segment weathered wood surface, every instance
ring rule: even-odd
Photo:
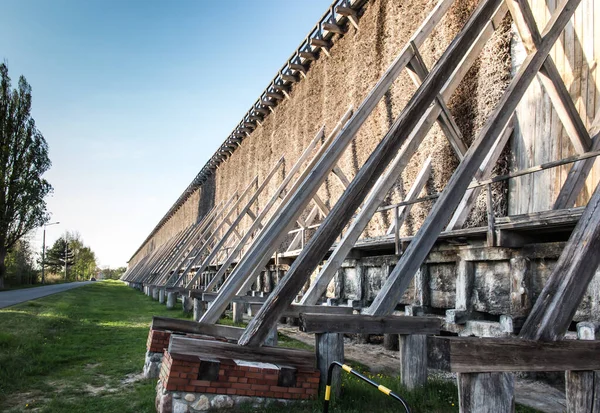
[[[596,371],[568,371],[565,373],[566,391],[566,405],[568,413],[600,413],[600,372]]]
[[[324,390],[327,378],[327,374],[329,366],[332,362],[336,361],[343,364],[344,362],[344,343],[343,334],[333,333],[319,333],[315,335],[315,349],[317,360],[317,366],[321,373],[320,387],[322,392]],[[341,377],[341,369],[335,368],[333,371],[332,390],[333,394],[339,397],[341,393],[341,386],[342,382]]]
[[[220,342],[220,341],[196,339],[179,336],[172,336],[170,342],[168,350],[172,355],[184,356],[211,360],[215,359],[222,360],[242,360],[246,361],[267,363],[295,367],[299,370],[312,370],[316,368],[316,357],[314,352],[301,350],[276,347],[269,347],[251,348],[234,344]]]
[[[567,330],[580,303],[600,263],[600,184],[592,196],[550,276],[535,303],[520,333],[521,337],[526,339],[549,340],[556,340],[562,337]]]
[[[580,0],[570,0],[562,4],[553,17],[544,33],[543,39],[536,51],[527,57],[512,80],[500,101],[454,173],[413,240],[409,245],[372,304],[366,312],[375,315],[384,315],[392,312],[418,269],[461,200],[472,178],[506,125],[530,83],[536,75],[563,29],[571,17]]]
[[[282,313],[281,317],[299,318],[301,313],[314,314],[330,314],[351,315],[353,311],[352,307],[334,306],[305,305],[300,305],[292,304]],[[253,314],[257,313],[265,303],[251,303]]]
[[[418,124],[421,117],[432,104],[453,72],[459,65],[471,47],[474,39],[481,33],[502,3],[496,0],[487,0],[479,6],[460,33],[455,38],[421,86],[409,101],[388,132],[361,168],[353,181],[343,194],[284,278],[277,286],[271,296],[257,315],[251,322],[240,340],[240,344],[257,346],[263,341],[268,331],[295,296],[312,272],[316,264],[321,261],[342,230],[365,198],[369,191],[387,167]]]
[[[413,57],[412,46],[407,44],[365,99],[325,153],[311,170],[310,173],[290,198],[282,212],[262,231],[260,236],[253,246],[245,255],[221,289],[222,299],[211,308],[205,315],[205,321],[214,322],[218,319],[224,308],[231,299],[239,290],[247,279],[252,277],[257,268],[262,268],[269,259],[281,241],[323,182],[326,177],[357,133],[360,128],[400,73]],[[444,15],[453,2],[446,0],[439,3],[435,10],[418,30],[412,38],[412,44],[419,47]],[[262,341],[268,332],[270,325],[261,337]],[[289,301],[282,307],[283,311],[291,301]]]
[[[439,334],[441,323],[438,318],[424,317],[388,316],[382,317],[348,314],[326,314],[300,313],[300,330],[309,333],[324,333],[377,334]]]
[[[246,295],[247,296],[235,296],[231,302],[250,303],[261,303],[266,301],[267,297],[250,296]],[[218,296],[218,293],[209,293],[203,292],[202,297],[203,301],[210,302],[215,301]]]
[[[600,369],[600,341],[579,341],[573,340],[550,342],[533,341],[514,338],[439,337],[428,337],[428,355],[430,367],[448,371],[465,373],[488,372],[545,371],[588,370]]]
[[[231,252],[219,270],[206,286],[206,290],[209,291],[215,288],[217,284],[223,277],[225,273],[234,260],[255,234],[259,226],[263,226],[262,222],[280,197],[284,192],[290,183],[292,179],[300,169],[318,143],[324,137],[324,126],[317,133],[313,139],[305,149],[271,197],[267,203],[262,209],[255,220],[246,233]],[[342,118],[342,121],[346,120],[352,112],[350,108]],[[296,180],[289,189],[293,191],[297,182]]]
[[[508,373],[459,373],[457,376],[457,381],[459,396],[459,409],[460,413],[510,413],[515,411],[514,382],[514,378],[512,374]]]
[[[154,316],[152,321],[151,328],[153,330],[169,331],[183,333],[207,335],[214,337],[221,337],[230,340],[238,340],[243,331],[243,328],[212,324],[200,323],[191,321]]]
[[[411,390],[425,385],[427,380],[427,370],[428,366],[427,351],[427,336],[419,333],[413,334],[400,334],[399,339],[400,378],[401,383],[407,388]]]
[[[195,275],[185,284],[186,288],[191,288],[193,285],[199,278],[203,272],[215,259],[219,253],[221,253],[227,241],[237,228],[240,223],[244,218],[245,214],[250,211],[250,209],[257,201],[260,195],[265,189],[275,174],[283,164],[285,159],[284,157],[280,157],[264,179],[236,216],[233,222],[229,223],[229,229],[218,239],[211,252],[204,260],[200,266],[196,271]],[[238,234],[238,243],[244,238],[242,235]],[[258,185],[258,178],[256,181]],[[194,261],[192,261],[191,266]]]

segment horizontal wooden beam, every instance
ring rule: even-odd
[[[263,303],[268,298],[264,297],[244,296],[236,296],[233,300],[233,302],[246,303]],[[206,302],[211,302],[217,299],[218,293],[202,293],[202,300]]]
[[[307,313],[308,314],[344,314],[349,315],[353,314],[353,307],[335,306],[305,305],[299,305],[291,304],[281,315],[281,317],[299,318],[301,314]],[[254,303],[250,302],[253,313],[259,310],[263,306],[263,302]]]
[[[428,317],[390,316],[381,317],[364,315],[344,314],[326,314],[300,313],[300,330],[307,333],[338,333],[361,334],[439,334],[441,322],[438,318]]]
[[[237,341],[243,332],[243,328],[213,324],[203,323],[178,319],[154,316],[152,321],[151,330],[169,331],[183,333],[207,335],[213,337],[219,337]]]
[[[300,370],[314,370],[316,367],[316,357],[314,352],[301,350],[266,346],[254,348],[211,340],[194,339],[185,337],[173,336],[171,338],[168,351],[175,358],[179,357],[188,358],[192,357],[212,360],[216,359],[221,360],[241,360],[253,362],[261,362],[294,367]]]
[[[428,367],[449,371],[464,373],[530,371],[600,370],[600,341],[581,341],[571,340],[551,342],[532,341],[515,338],[502,339],[498,338],[454,337],[428,337]]]

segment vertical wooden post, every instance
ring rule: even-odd
[[[468,311],[472,309],[471,302],[471,295],[473,287],[474,277],[474,263],[471,261],[466,261],[463,257],[459,257],[457,264],[456,281],[456,293],[455,306],[456,310]]]
[[[199,321],[205,311],[206,303],[200,298],[194,298],[193,301],[193,317],[194,321]]]
[[[327,378],[327,371],[330,364],[334,361],[344,363],[344,348],[343,335],[339,333],[320,333],[315,335],[315,348],[317,359],[317,366],[321,373],[320,390],[324,391]],[[341,371],[337,367],[333,372],[332,385],[331,385],[333,394],[337,397],[341,395]]]
[[[242,323],[243,321],[243,316],[244,304],[239,302],[234,301],[232,305],[233,313],[233,322],[236,323]]]
[[[518,255],[514,255],[510,260],[510,273],[511,283],[510,308],[512,316],[526,316],[531,308],[530,287],[531,278],[530,273],[530,260],[520,254]]]
[[[400,373],[401,383],[409,389],[413,389],[425,385],[427,381],[427,342],[426,335],[400,335],[399,338]]]
[[[385,349],[393,351],[395,351],[399,350],[399,338],[397,334],[384,334],[384,339],[383,344]]]
[[[600,412],[600,372],[596,371],[565,371],[567,413],[596,413]],[[593,323],[581,322],[577,324],[578,340],[595,340],[595,327]]]
[[[514,385],[514,377],[512,373],[457,373],[457,379],[459,398],[459,409],[460,413],[509,413],[515,411]]]
[[[167,301],[166,305],[167,309],[173,309],[175,306],[177,299],[177,293],[173,292],[168,292],[167,295]]]

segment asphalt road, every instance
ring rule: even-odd
[[[28,301],[46,296],[65,291],[85,285],[90,284],[90,281],[86,281],[82,282],[75,282],[62,284],[58,284],[38,287],[7,291],[0,292],[0,308],[8,307],[20,303]]]

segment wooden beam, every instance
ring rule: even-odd
[[[214,337],[219,337],[237,341],[243,332],[243,328],[222,325],[202,323],[179,319],[154,316],[150,328],[152,330],[169,331],[177,333],[199,334]]]
[[[282,80],[290,82],[295,83],[299,81],[299,79],[296,75],[290,74],[282,74],[279,76],[283,79]]]
[[[266,92],[266,96],[271,98],[279,100],[283,100],[284,99],[284,95],[282,93],[272,92]]]
[[[600,370],[600,341],[585,341],[569,340],[553,342],[545,342],[508,338],[450,337],[436,337],[428,337],[429,358],[429,367],[447,371],[466,373],[489,372],[540,371],[593,370]]]
[[[327,31],[334,33],[340,34],[344,34],[346,32],[345,31],[342,27],[335,23],[331,22],[325,22],[322,24],[322,28]]]
[[[215,288],[217,283],[223,278],[227,269],[243,248],[250,240],[250,239],[262,223],[266,216],[294,177],[308,158],[318,143],[324,135],[324,127],[322,127],[302,153],[267,203],[260,212],[258,216],[246,233],[233,250],[213,278],[206,287],[206,290],[209,291]],[[297,183],[296,181],[291,188],[293,190]],[[277,215],[277,209],[274,214]]]
[[[330,135],[332,142],[327,151],[328,157],[321,156],[307,169],[307,173],[296,190],[286,196],[285,206],[278,215],[273,218],[268,226],[262,231],[257,240],[239,263],[220,291],[222,297],[204,314],[203,321],[216,322],[231,299],[249,279],[252,282],[257,270],[263,267],[268,261],[296,220],[301,214],[326,177],[355,136],[362,125],[382,98],[391,85],[412,58],[414,54],[408,45],[403,48],[401,52],[367,96],[349,121],[336,136]],[[452,3],[452,0],[445,0],[437,4],[433,11],[413,35],[412,40],[417,46],[421,45],[444,15]],[[282,309],[287,308],[288,302]]]
[[[525,59],[498,104],[448,183],[416,235],[404,253],[367,312],[374,315],[384,315],[392,312],[418,269],[461,200],[472,178],[475,174],[509,120],[529,85],[539,70],[557,39],[570,19],[580,0],[566,0],[557,10],[549,22],[539,48]]]
[[[316,357],[314,352],[294,349],[275,347],[270,347],[250,348],[213,340],[203,340],[176,336],[172,336],[170,342],[168,350],[172,355],[197,358],[211,360],[240,360],[295,367],[299,370],[306,370],[311,371],[316,369]]]
[[[540,70],[538,78],[542,86],[548,95],[575,149],[579,153],[583,153],[589,150],[591,146],[591,139],[567,89],[551,57],[549,55]],[[522,38],[524,46],[528,53],[531,53],[538,48],[542,40],[533,15],[528,2],[520,0],[507,0],[506,2],[513,17],[513,20]]]
[[[600,263],[600,198],[600,184],[594,192],[550,276],[535,303],[521,331],[520,336],[527,339],[546,340],[556,340],[561,338],[567,330],[580,303]]]
[[[299,54],[300,57],[305,59],[308,60],[313,61],[317,60],[317,56],[316,53],[309,51],[300,51]]]
[[[362,203],[376,181],[383,173],[418,125],[422,116],[432,104],[444,86],[448,78],[459,65],[470,49],[473,42],[482,32],[503,2],[496,0],[486,0],[480,4],[463,29],[453,41],[421,86],[409,101],[388,132],[363,165],[349,187],[347,188],[283,279],[277,286],[261,310],[249,324],[244,335],[240,340],[240,344],[255,346],[260,345],[271,327],[285,308],[294,298],[314,269],[314,265],[321,261],[340,233]],[[400,301],[397,296],[393,308]]]
[[[586,180],[595,163],[596,158],[590,158],[575,163],[571,168],[557,198],[553,208],[558,209],[570,208],[574,206],[580,193],[585,185]],[[599,109],[590,129],[590,135],[594,136],[592,140],[591,150],[596,151],[600,150],[600,109]]]
[[[348,19],[351,23],[357,30],[359,29],[358,24],[358,19],[357,12],[353,9],[349,7],[341,6],[337,6],[335,10],[339,14],[348,18]]]
[[[396,316],[377,317],[365,315],[345,314],[326,314],[300,313],[300,330],[307,333],[335,333],[358,334],[439,334],[441,323],[440,319],[429,317],[418,317]]]
[[[192,279],[187,283],[186,288],[191,288],[194,282],[196,282],[201,274],[216,257],[218,253],[222,250],[226,242],[234,231],[237,234],[239,242],[245,237],[237,233],[236,229],[243,219],[245,215],[256,202],[261,194],[268,185],[277,172],[283,164],[285,159],[282,156],[271,169],[263,181],[246,203],[238,215],[232,223],[230,223],[230,227],[217,242],[213,250],[206,258]],[[257,179],[254,183],[258,183]]]

